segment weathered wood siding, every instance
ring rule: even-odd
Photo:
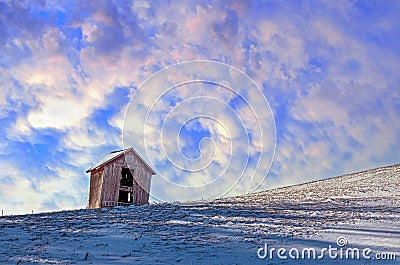
[[[89,204],[89,208],[97,208],[101,207],[101,201],[102,193],[101,195],[103,183],[103,171],[101,167],[99,170],[93,171],[91,172],[90,181],[90,185]]]
[[[152,172],[132,150],[128,151],[125,156],[133,156],[132,164],[127,166],[131,169],[133,169],[133,175],[134,179],[133,196],[133,203],[136,205],[143,205],[148,203],[151,181]]]
[[[121,172],[122,168],[121,157],[114,160],[112,161],[107,164],[104,165],[104,181],[102,194],[103,192],[104,196],[102,198],[102,206],[105,206],[105,202],[112,201],[118,201],[119,188]],[[123,160],[123,155],[122,158]]]
[[[151,169],[138,157],[134,151],[130,150],[123,155],[117,157],[103,166],[99,169],[91,172],[89,208],[96,208],[110,206],[109,202],[118,202],[122,168],[130,168],[134,180],[132,196],[133,198],[132,202],[136,205],[141,205],[148,204],[151,181],[152,173]],[[129,156],[133,158],[127,163],[124,156]]]

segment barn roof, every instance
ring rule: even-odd
[[[133,148],[134,147],[129,147],[131,148],[126,148],[128,149],[114,151],[105,156],[105,157],[98,162],[92,167],[85,171],[88,173],[98,168],[119,157],[132,150],[143,163],[151,170],[152,174],[153,175],[157,174],[155,172],[148,164]]]

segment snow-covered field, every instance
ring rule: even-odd
[[[0,263],[5,264],[361,264],[400,264],[400,165],[396,165],[305,184],[276,189],[238,197],[199,202],[154,204],[138,207],[69,211],[20,216],[11,216],[0,218]],[[261,260],[256,253],[267,256]],[[379,255],[387,260],[377,260]],[[316,256],[314,260],[313,253],[314,249]]]

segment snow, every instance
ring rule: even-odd
[[[213,200],[182,203],[165,203],[134,207],[117,207],[106,209],[67,211],[18,216],[7,216],[0,219],[0,263],[5,264],[400,264],[400,165],[396,165],[324,180],[236,197]],[[326,257],[320,260],[294,259],[280,259],[275,255],[273,259],[259,259],[256,252],[267,244],[269,248],[284,248],[288,250],[292,248],[313,248],[320,250],[331,245],[338,248],[336,240],[343,236],[348,242],[348,247],[371,248],[374,253],[396,253],[396,260],[386,261],[358,259],[343,260]]]

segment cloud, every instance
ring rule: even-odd
[[[87,184],[79,181],[79,175],[71,171],[59,168],[55,169],[55,173],[63,177],[53,177],[35,184],[36,187],[34,189],[32,181],[23,174],[21,169],[9,163],[1,162],[0,167],[2,172],[0,176],[0,186],[2,190],[0,197],[3,202],[0,207],[7,214],[24,214],[33,211],[35,212],[62,209],[73,209],[85,204],[85,200],[86,188],[81,184]],[[51,203],[53,207],[48,207]],[[42,206],[47,205],[46,208]]]
[[[209,61],[200,61],[193,63],[188,63],[169,68],[148,79],[135,93],[127,110],[124,126],[124,144],[134,146],[149,162],[158,173],[158,177],[154,182],[153,196],[162,200],[185,198],[200,199],[205,195],[213,197],[221,196],[255,188],[266,173],[272,158],[275,136],[275,132],[268,104],[262,94],[250,79],[238,70],[223,64],[216,64]],[[261,166],[261,173],[255,178],[248,172],[254,172],[257,165],[254,161],[261,160],[266,167]],[[190,159],[185,153],[189,150],[200,155]],[[209,80],[205,82],[186,82],[192,80]],[[261,145],[265,145],[263,150]]]
[[[228,10],[226,13],[226,16],[223,21],[218,22],[214,22],[211,27],[211,30],[212,34],[222,41],[227,43],[234,42],[236,41],[236,37],[238,32],[238,16],[236,12],[232,10]]]

